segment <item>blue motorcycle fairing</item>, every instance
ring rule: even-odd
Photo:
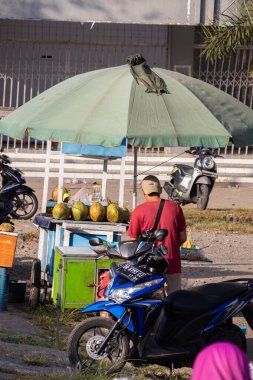
[[[134,303],[134,306],[137,312],[138,318],[138,331],[140,336],[145,335],[147,331],[148,330],[153,327],[153,321],[157,319],[165,303],[161,300],[148,300],[138,301]],[[144,325],[144,322],[144,311],[146,314],[146,321]],[[145,324],[145,329],[143,329],[143,328]]]
[[[115,289],[133,288],[136,286],[144,284],[150,282],[154,280],[161,280],[160,282],[151,286],[150,285],[145,287],[145,288],[135,292],[130,295],[129,294],[129,299],[126,299],[123,303],[128,302],[137,298],[142,297],[148,293],[152,293],[156,290],[160,289],[162,285],[166,282],[166,278],[159,275],[151,275],[149,278],[145,279],[134,284],[134,286],[132,282],[128,282],[121,284],[117,284],[117,281],[114,281],[114,282],[110,287],[107,294],[108,297],[112,295]]]
[[[8,182],[3,186],[1,190],[1,194],[9,193],[11,191],[15,190],[16,195],[17,194],[21,194],[25,193],[26,194],[30,194],[34,192],[34,190],[29,187],[30,186],[19,184],[21,183],[16,183]]]
[[[85,313],[102,311],[106,311],[110,313],[118,319],[122,316],[126,309],[126,308],[115,303],[114,301],[110,300],[107,300],[103,301],[99,301],[92,304],[81,310],[81,312]],[[135,332],[135,327],[133,321],[130,316],[129,314],[124,317],[123,322],[122,322],[124,326],[126,326],[129,331],[134,332]]]
[[[236,299],[227,302],[221,305],[212,311],[210,314],[216,314],[216,315],[201,332],[202,333],[206,332],[211,329],[212,329],[219,325],[222,321],[225,321],[232,318],[240,312],[248,302],[249,301],[240,301],[238,297]]]
[[[34,190],[28,186],[26,185],[18,185],[20,186],[16,189],[16,193],[19,194],[27,193],[30,194],[34,192]]]

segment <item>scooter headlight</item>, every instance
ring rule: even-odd
[[[116,289],[107,297],[113,300],[117,303],[121,303],[124,302],[129,299],[133,298],[134,294],[140,292],[140,291],[152,286],[157,285],[160,283],[162,284],[163,282],[163,278],[159,278],[151,281],[146,282],[136,285],[129,287],[122,288]]]
[[[207,170],[209,170],[213,169],[214,165],[214,163],[213,159],[209,157],[205,157],[203,160],[203,168]]]

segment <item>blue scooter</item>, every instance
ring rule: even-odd
[[[146,231],[141,239],[146,241],[124,241],[119,243],[118,252],[112,247],[106,246],[106,254],[110,257],[122,257],[126,262],[112,264],[110,270],[110,281],[104,293],[107,299],[92,304],[82,310],[83,313],[93,315],[78,324],[71,333],[68,340],[68,356],[71,364],[77,366],[88,373],[104,373],[109,374],[120,371],[128,361],[136,365],[146,363],[154,363],[170,366],[190,365],[199,351],[207,345],[217,341],[231,341],[246,351],[247,342],[244,334],[240,328],[233,323],[233,318],[241,311],[253,331],[253,279],[238,279],[217,283],[212,283],[175,292],[163,299],[163,286],[166,280],[161,274],[165,272],[168,264],[165,258],[166,248],[162,245],[156,246],[156,242],[162,242],[167,234],[167,230]],[[103,244],[99,238],[94,238],[89,241],[92,246]],[[104,312],[109,313],[106,318]]]

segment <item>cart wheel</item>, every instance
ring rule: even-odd
[[[31,284],[39,288],[41,287],[41,263],[39,259],[33,259],[33,261],[31,271]]]
[[[31,285],[29,297],[29,306],[30,308],[34,308],[38,306],[39,305],[40,297],[40,288],[37,287],[33,285]]]
[[[33,261],[31,271],[30,290],[28,299],[28,303],[30,308],[34,308],[38,306],[39,304],[40,298],[41,278],[41,263],[39,259],[33,259]]]
[[[48,282],[45,280],[41,280],[40,297],[40,303],[44,305],[47,301],[47,297],[50,301],[50,297],[48,297],[48,289],[49,291]]]

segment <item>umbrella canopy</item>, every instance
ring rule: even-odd
[[[225,146],[232,135],[235,145],[244,145],[253,144],[253,111],[231,96],[202,81],[177,73],[162,69],[154,70],[166,83],[169,93],[160,95],[145,92],[146,88],[142,84],[138,85],[131,74],[128,65],[124,65],[107,69],[98,70],[78,75],[64,81],[45,91],[0,121],[0,133],[22,139],[27,131],[31,138],[43,140],[49,140],[73,142],[110,147],[118,147],[126,136],[136,146],[201,146],[220,147]]]

